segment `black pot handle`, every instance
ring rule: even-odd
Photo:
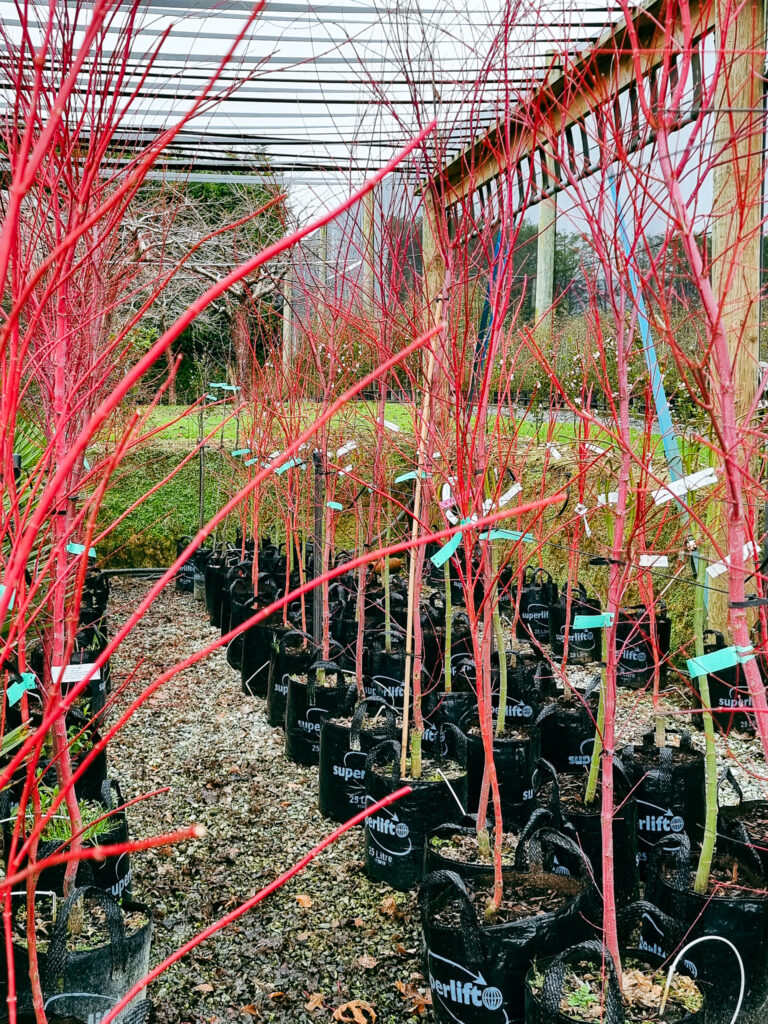
[[[637,900],[617,912],[617,925],[622,933],[628,936],[635,927],[640,924],[643,916],[647,915],[653,919],[655,924],[666,932],[672,940],[674,947],[678,944],[682,934],[682,922],[660,910],[655,904],[646,900]]]
[[[102,783],[101,791],[102,801],[108,810],[112,810],[117,806],[122,806],[124,802],[119,781],[113,778],[107,778]],[[113,801],[112,796],[113,790],[117,801]]]
[[[606,972],[605,1011],[604,1024],[625,1024],[621,992],[619,986],[615,964],[607,948],[596,939],[590,939],[572,947],[554,958],[546,969],[541,996],[542,1005],[546,1013],[554,1020],[559,1016],[567,965],[582,959],[596,959],[605,964]]]
[[[723,633],[719,631],[711,629],[704,630],[702,639],[706,646],[708,636],[714,639],[710,642],[715,645],[715,649],[721,649],[724,645],[725,642]]]
[[[396,782],[399,778],[399,764],[401,753],[401,744],[396,739],[386,739],[373,748],[368,754],[366,758],[365,767],[366,772],[371,771],[385,753],[391,753],[393,756],[393,762],[391,776]]]
[[[719,806],[719,796],[722,787],[726,782],[737,796],[739,807],[744,801],[744,796],[743,791],[732,769],[728,766],[723,772],[718,780],[717,790],[718,796],[718,808]]]
[[[682,921],[684,917],[684,899],[690,885],[690,840],[685,832],[663,836],[652,848],[649,857],[649,874],[659,879],[662,877],[661,862],[669,856],[673,867],[673,879],[667,880],[673,892],[673,908],[677,917]]]
[[[537,585],[541,587],[547,586],[551,586],[553,582],[553,579],[550,573],[546,570],[540,567],[533,572],[531,580],[531,585]],[[540,582],[536,582],[538,579]]]
[[[60,907],[52,932],[44,969],[44,990],[54,990],[63,976],[67,955],[67,941],[69,930],[69,919],[76,903],[81,898],[91,898],[104,909],[111,950],[111,973],[113,977],[116,969],[124,970],[127,962],[126,933],[121,908],[115,899],[104,890],[91,886],[87,886],[73,889]]]
[[[440,909],[452,903],[458,904],[461,930],[465,953],[471,965],[483,963],[482,941],[476,913],[471,902],[464,883],[459,875],[451,871],[440,870],[428,874],[424,879],[419,889],[418,898],[423,933],[428,944],[431,931],[431,919],[434,907]],[[435,894],[436,889],[440,890]]]
[[[312,646],[314,646],[314,639],[310,636],[311,635],[300,629],[297,628],[293,629],[289,629],[281,635],[279,642],[281,651],[284,651],[285,642],[291,638],[297,636],[308,642]]]
[[[515,856],[515,870],[527,870],[529,865],[528,844],[535,834],[541,841],[561,850],[575,857],[582,862],[587,880],[594,886],[594,872],[590,862],[579,845],[556,829],[548,825],[541,824],[541,818],[537,819],[534,811],[519,838]],[[543,812],[542,816],[552,816],[552,812],[546,808],[540,808],[539,811]]]
[[[552,814],[554,823],[556,828],[561,828],[562,822],[562,810],[560,802],[560,793],[559,780],[554,766],[544,758],[539,758],[532,774],[532,787],[536,795],[540,784],[544,784],[545,778],[540,779],[539,775],[546,776],[552,784],[552,791],[548,806]]]
[[[353,714],[350,730],[350,749],[354,751],[360,751],[360,736],[362,723],[369,709],[375,707],[384,713],[387,726],[387,739],[394,739],[397,722],[395,709],[382,698],[372,696],[364,699],[359,702]]]
[[[454,752],[456,761],[464,768],[466,768],[467,760],[467,738],[464,732],[455,723],[445,722],[440,726],[439,733],[443,738],[449,734],[453,736],[454,744]],[[442,749],[442,744],[438,741],[436,753],[436,760],[443,760]]]
[[[120,1016],[121,1024],[150,1024],[154,1019],[154,1004],[151,1000],[145,999],[137,1003],[135,1002],[125,1011]]]

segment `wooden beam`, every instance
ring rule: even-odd
[[[662,63],[666,36],[664,20],[668,0],[655,0],[637,11],[633,18],[640,45],[640,53],[633,51],[625,21],[604,33],[580,59],[570,63],[566,69],[550,75],[524,106],[513,109],[507,122],[491,129],[445,166],[435,178],[434,187],[443,189],[445,201],[449,205],[460,201],[477,188],[530,155],[546,141],[542,134],[529,126],[533,123],[545,125],[548,139],[556,138],[577,125],[594,110],[637,82],[638,72],[635,62],[636,56],[643,79]],[[714,28],[715,10],[714,0],[692,0],[689,6],[694,41],[699,40]],[[672,32],[673,38],[683,36],[679,13]]]
[[[745,0],[738,9],[732,0],[717,0],[716,51],[724,56],[716,96],[717,117],[712,151],[714,158],[712,225],[712,283],[728,341],[736,419],[742,432],[749,428],[746,418],[756,396],[758,381],[763,151],[765,115],[763,105],[765,46],[765,17],[763,0]],[[713,592],[709,610],[709,627],[723,631],[727,627],[728,611],[725,595]],[[727,506],[725,502],[716,533],[721,549],[725,543]]]

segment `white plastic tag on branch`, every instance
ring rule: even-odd
[[[400,427],[396,424],[384,418],[383,423],[384,427],[393,432],[400,432]]]
[[[579,502],[574,509],[575,514],[583,519],[583,523],[585,531],[587,537],[591,537],[591,530],[588,522],[586,518],[586,514],[588,510],[587,506]]]
[[[689,491],[694,491],[718,482],[715,468],[709,467],[673,481],[671,481],[652,493],[655,504],[659,505],[684,495]]]
[[[446,518],[452,525],[456,525],[459,521],[457,516],[449,510],[456,505],[452,490],[452,486],[455,482],[455,477],[449,477],[447,481],[442,485],[441,491],[440,508],[445,512]]]
[[[605,455],[608,451],[592,443],[586,443],[585,448],[589,451],[599,456]]]
[[[654,555],[644,554],[639,557],[639,567],[644,568],[664,568],[669,566],[668,556],[664,555]]]
[[[545,446],[553,460],[558,461],[562,459],[562,455],[561,454],[554,444],[550,442],[546,442]]]
[[[613,505],[618,503],[618,491],[611,491],[604,494],[599,494],[597,498],[598,504],[602,506],[609,505]]]
[[[347,442],[337,449],[336,454],[336,458],[343,458],[356,450],[358,444],[354,441]]]
[[[725,559],[715,563],[707,567],[706,572],[711,578],[715,578],[725,573],[731,564],[731,555],[725,557]],[[753,542],[747,542],[743,548],[743,558],[745,562],[750,558],[758,559],[760,554],[757,544]]]

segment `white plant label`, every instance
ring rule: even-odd
[[[583,518],[583,523],[585,531],[587,537],[591,537],[592,533],[588,522],[586,518],[586,514],[588,511],[588,507],[580,502],[575,506],[574,511],[579,517]]]
[[[731,564],[731,556],[729,555],[724,560],[714,563],[706,568],[706,572],[711,578],[715,578],[725,573]],[[758,546],[755,542],[749,542],[744,545],[743,552],[743,559],[745,562],[750,558],[758,559],[760,554]]]
[[[343,458],[356,450],[358,444],[354,441],[347,442],[337,449],[336,454],[336,458]]]
[[[608,451],[592,443],[586,443],[585,448],[589,451],[599,456],[605,455]]]
[[[669,566],[668,556],[664,555],[654,555],[644,554],[639,557],[639,561],[638,563],[641,568],[665,568]]]
[[[546,442],[546,447],[550,455],[553,460],[558,461],[562,459],[562,455],[552,442]]]
[[[599,506],[614,505],[618,503],[618,491],[611,491],[604,494],[600,494],[597,498]]]
[[[393,432],[400,432],[400,427],[396,424],[384,418],[383,423],[384,427]]]
[[[717,475],[714,468],[709,467],[668,483],[652,493],[655,504],[663,504],[677,497],[682,497],[690,491],[694,491],[717,482]]]
[[[75,683],[81,681],[90,675],[94,679],[101,679],[101,672],[100,668],[93,669],[92,664],[70,664],[63,667],[63,675],[60,679],[59,676],[62,671],[62,666],[52,666],[52,676],[57,682],[70,683]]]

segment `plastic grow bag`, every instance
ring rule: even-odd
[[[715,894],[698,894],[691,887],[691,847],[686,835],[667,836],[660,841],[649,864],[646,897],[684,928],[686,942],[705,935],[721,936],[734,944],[743,960],[746,977],[746,992],[740,1021],[761,1024],[766,1019],[762,1009],[768,997],[768,890],[756,891],[753,887],[737,890],[727,886]],[[734,957],[718,942],[699,944],[685,955],[693,973],[707,986],[710,1003],[707,1016],[708,1024],[729,1024],[739,992],[739,973]],[[646,924],[643,930],[644,941],[658,941],[667,957],[675,951],[668,936],[650,930]],[[755,870],[765,877],[760,860],[754,857]],[[727,847],[728,841],[718,837],[718,848]]]
[[[563,658],[567,638],[568,649],[567,664],[585,664],[602,660],[602,629],[597,627],[574,627],[574,620],[577,615],[593,616],[600,613],[602,607],[598,598],[588,598],[584,585],[579,582],[576,589],[570,590],[570,610],[568,614],[568,591],[564,589],[550,609],[549,620],[549,640],[555,660]]]
[[[539,977],[543,971],[544,977],[540,993],[534,994],[533,989],[534,973],[530,970],[525,979],[525,1024],[575,1024],[574,1018],[560,1011],[567,968],[581,962],[593,961],[598,968],[604,965],[606,982],[600,1017],[602,1024],[625,1024],[626,1019],[615,964],[608,950],[595,938],[573,946],[549,960],[535,966]],[[700,1010],[675,1017],[675,1024],[706,1024],[706,1000]],[[654,972],[660,966],[658,962],[636,951],[630,951],[629,955],[638,960],[644,960]]]
[[[530,566],[525,569],[519,595],[519,614],[515,627],[516,637],[529,640],[534,650],[540,653],[543,646],[549,644],[550,637],[549,624],[550,608],[557,603],[558,595],[558,587],[549,573],[542,569],[534,569]]]
[[[619,609],[616,624],[616,643],[617,661],[616,676],[617,686],[639,690],[652,684],[654,675],[654,643],[652,637],[652,624],[649,609],[642,604],[634,607]],[[665,606],[661,602],[655,612],[655,620],[660,682],[666,678],[671,634],[671,622],[667,615]]]
[[[589,767],[593,751],[599,698],[600,672],[596,671],[595,677],[583,694],[573,694],[567,704],[561,699],[546,704],[540,711],[535,723],[540,735],[541,756],[553,764],[557,771],[565,773],[584,773]]]
[[[538,731],[533,727],[526,728],[520,723],[514,722],[520,736],[500,739],[493,738],[493,754],[499,786],[503,818],[508,827],[521,826],[528,820],[534,805],[533,771],[540,758],[540,743]],[[465,718],[462,728],[466,736],[469,812],[473,813],[477,810],[485,766],[485,754],[481,735],[467,734],[468,722]]]
[[[368,877],[375,881],[384,881],[397,890],[406,891],[416,886],[423,875],[424,847],[428,833],[439,824],[461,820],[467,800],[467,776],[463,774],[447,783],[444,779],[408,781],[413,791],[391,807],[386,807],[365,820],[365,866]],[[365,793],[368,806],[394,792],[404,784],[399,775],[400,744],[393,740],[386,740],[371,751],[366,758]],[[441,726],[442,736],[452,738],[454,759],[462,768],[466,761],[465,738],[454,725]],[[385,775],[375,769],[384,758],[391,761],[391,770]],[[438,743],[433,754],[440,763],[442,744]]]
[[[148,973],[152,929],[150,909],[144,905],[126,901],[121,908],[115,900],[102,890],[92,887],[73,890],[60,907],[47,950],[38,953],[45,1008],[53,1014],[97,1021]],[[104,911],[110,938],[107,943],[89,949],[71,950],[67,948],[70,916],[75,903],[80,898],[89,899],[99,904]],[[23,1011],[32,1008],[27,948],[15,942],[13,948],[19,1006]],[[126,934],[124,912],[140,911],[147,916],[147,922],[132,934]],[[129,1011],[143,999],[139,992],[119,1021],[127,1020]]]
[[[367,754],[386,738],[394,738],[397,726],[396,712],[381,699],[372,697],[358,703],[349,727],[324,717],[320,727],[319,771],[319,809],[323,816],[339,822],[346,821],[365,807],[365,764]],[[361,729],[365,715],[377,716],[379,712],[382,716],[375,729]]]
[[[589,937],[596,931],[588,921],[594,911],[593,896],[586,888],[577,892],[560,908],[500,924],[481,927],[464,882],[455,872],[435,872],[426,877],[418,893],[424,943],[425,971],[432,991],[434,1018],[441,1024],[510,1024],[522,1022],[524,1013],[523,980],[535,958],[551,956],[576,940]],[[554,842],[578,856],[578,851],[570,841],[549,829],[544,829],[543,842]],[[437,913],[451,903],[458,908],[458,923],[452,926],[438,920]],[[516,878],[524,885],[527,871],[523,870],[506,877],[506,884],[514,889]],[[571,886],[572,881],[553,875],[552,886]]]
[[[656,843],[665,836],[685,832],[694,843],[701,841],[705,816],[704,755],[692,747],[690,734],[684,731],[680,733],[680,747],[656,747],[652,730],[644,736],[641,747],[627,746],[621,751],[621,760],[633,789],[638,811],[638,856],[642,878],[649,854]]]
[[[285,727],[285,714],[289,680],[291,676],[305,674],[316,657],[311,638],[299,630],[289,630],[281,632],[272,648],[270,655],[266,696],[266,711],[269,724],[274,727]]]
[[[285,712],[285,753],[289,760],[302,765],[318,765],[319,759],[321,722],[325,718],[343,716],[350,713],[356,697],[355,685],[347,685],[342,671],[336,663],[318,661],[310,667],[307,680],[301,680],[294,676],[289,676]],[[335,677],[333,684],[317,685],[314,676],[319,669]]]

